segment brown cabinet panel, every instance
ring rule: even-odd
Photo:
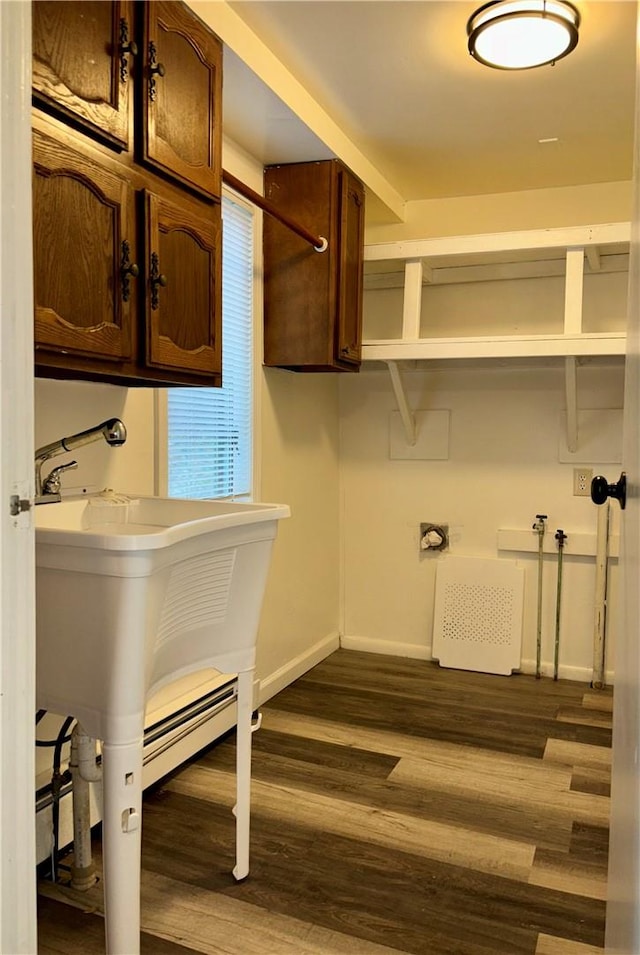
[[[146,252],[147,287],[146,294],[147,324],[147,363],[153,366],[186,369],[219,376],[221,372],[221,306],[220,245],[221,229],[220,208],[218,204],[208,209],[208,219],[201,219],[180,206],[148,192],[145,197],[147,229]]]
[[[221,384],[221,133],[222,43],[184,3],[174,0],[33,0],[34,200],[35,338],[37,374],[138,384],[149,383],[217,385]]]
[[[329,244],[326,252],[318,252],[303,239],[270,216],[264,218],[264,359],[266,365],[312,371],[357,371],[360,365],[364,232],[364,189],[359,180],[338,160],[272,166],[265,169],[265,195],[278,208],[312,232],[327,239]]]
[[[131,53],[123,51],[133,34],[133,6],[129,0],[119,0],[109,3],[98,0],[67,0],[63,3],[52,0],[36,0],[33,4],[33,94],[36,102],[61,114],[94,136],[120,148],[127,149],[129,139],[129,114],[131,75]]]
[[[33,177],[35,340],[36,348],[113,359],[125,359],[131,356],[131,318],[132,290],[122,269],[123,255],[135,240],[134,193],[126,179],[108,172],[81,151],[65,147],[34,131],[34,173]]]
[[[222,48],[219,40],[179,3],[162,0],[152,0],[145,5],[144,58],[143,79],[141,95],[142,161],[165,174],[212,197],[219,198],[221,193],[221,121],[218,111],[221,105],[222,79]]]

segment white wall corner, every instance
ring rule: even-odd
[[[382,639],[351,635],[340,635],[340,648],[365,652],[404,657],[415,659],[432,660],[431,647],[420,644],[414,644]]]
[[[259,704],[262,705],[305,673],[338,649],[340,645],[340,639],[337,632],[331,634],[320,640],[269,675],[260,679]]]

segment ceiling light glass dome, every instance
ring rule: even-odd
[[[508,70],[521,70],[554,63],[572,51],[578,43],[579,12],[573,5],[565,0],[495,0],[478,9],[468,21],[467,26],[469,52],[476,60],[491,67]]]

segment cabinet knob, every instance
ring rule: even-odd
[[[127,54],[131,54],[132,56],[136,56],[138,52],[138,48],[136,43],[129,39],[129,31],[128,22],[124,19],[120,19],[120,39],[118,48],[120,56],[120,82],[125,83],[128,77],[128,67]]]
[[[157,94],[156,76],[164,77],[166,72],[164,64],[157,61],[157,48],[152,40],[149,44],[149,64],[148,68],[149,72],[149,98],[151,102],[155,101]]]
[[[162,274],[159,267],[159,258],[157,253],[153,252],[151,256],[151,261],[150,276],[149,280],[151,289],[151,306],[152,310],[157,310],[159,306],[159,287],[167,287],[168,281],[166,275]]]

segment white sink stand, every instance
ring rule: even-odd
[[[137,955],[140,950],[140,896],[143,740],[142,736],[130,743],[102,740],[103,796],[103,870],[106,955]],[[236,822],[236,863],[232,873],[236,880],[245,879],[249,871],[251,750],[254,667],[238,673],[237,704],[236,779],[236,803],[233,811]]]
[[[288,506],[153,498],[124,498],[124,504],[99,497],[94,501],[63,502],[36,509],[36,700],[39,708],[76,717],[86,734],[102,741],[104,882],[106,955],[138,955],[140,948],[140,881],[143,743],[146,701],[164,685],[199,670],[212,668],[226,674],[237,674],[236,858],[233,874],[240,881],[249,872],[250,779],[253,688],[258,622],[278,520],[290,514]]]

